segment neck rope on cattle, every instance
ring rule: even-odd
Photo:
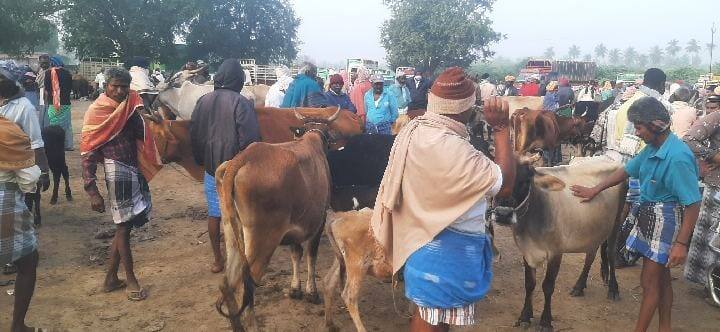
[[[516,217],[524,217],[527,212],[529,207],[529,203],[530,199],[533,189],[532,183],[531,185],[527,195],[525,198],[514,210]]]
[[[312,132],[317,132],[320,136],[324,144],[329,144],[329,139],[325,131],[315,128],[311,128],[306,131],[306,134]],[[323,123],[309,123],[312,124],[316,124],[320,125]]]

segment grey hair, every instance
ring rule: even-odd
[[[675,102],[676,101],[687,102],[691,99],[691,94],[690,89],[684,86],[680,86],[673,94]]]
[[[120,67],[110,67],[105,70],[105,72],[106,82],[110,82],[111,80],[116,79],[121,81],[130,83],[132,79],[128,70],[125,69]]]
[[[307,74],[312,73],[317,73],[317,66],[309,62],[303,62],[303,63],[299,71],[299,73],[307,75]]]

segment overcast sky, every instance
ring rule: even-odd
[[[548,46],[554,47],[557,58],[566,55],[569,47],[573,44],[580,46],[583,54],[592,53],[594,46],[602,42],[609,48],[623,49],[632,45],[639,53],[646,53],[654,44],[664,47],[669,39],[678,39],[682,48],[690,38],[696,38],[702,46],[710,42],[710,28],[714,19],[720,24],[720,18],[717,14],[719,0],[693,0],[679,1],[657,0],[604,0],[600,1],[552,0],[537,1],[531,0],[498,0],[495,4],[491,16],[495,30],[506,35],[507,39],[491,47],[498,55],[513,58],[541,55]],[[339,63],[350,57],[364,57],[384,61],[385,52],[379,41],[380,27],[385,19],[389,18],[389,10],[382,4],[382,0],[333,0],[292,0],[297,14],[302,20],[299,30],[299,38],[302,42],[300,53],[322,63]],[[720,38],[716,35],[716,45]]]

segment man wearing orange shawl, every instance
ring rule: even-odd
[[[349,94],[352,104],[356,106],[357,111],[356,114],[361,117],[364,123],[365,122],[366,112],[365,108],[364,99],[366,92],[372,89],[372,85],[370,82],[370,74],[365,67],[361,67],[357,69],[357,76],[353,84]]]
[[[404,267],[405,295],[418,306],[411,321],[410,331],[447,331],[450,325],[470,325],[475,323],[474,304],[484,297],[490,287],[492,276],[492,250],[486,230],[485,214],[490,196],[509,196],[515,177],[514,157],[510,146],[508,124],[508,105],[495,98],[488,99],[484,109],[486,121],[493,127],[496,149],[495,163],[471,146],[466,126],[473,112],[476,97],[474,83],[467,79],[462,69],[455,67],[447,70],[438,77],[429,93],[427,113],[409,122],[396,137],[379,191],[371,223],[373,235],[391,263],[395,274]]]
[[[147,296],[146,291],[139,284],[134,273],[129,240],[131,228],[141,226],[148,222],[152,206],[148,183],[161,168],[153,138],[149,133],[149,129],[138,112],[143,106],[142,100],[136,92],[129,90],[131,76],[127,70],[120,68],[111,68],[106,71],[107,83],[106,91],[98,97],[85,114],[80,145],[82,160],[84,187],[90,198],[93,211],[104,213],[105,205],[96,185],[96,171],[98,163],[103,165],[108,192],[108,199],[112,216],[117,227],[110,251],[107,275],[103,287],[108,292],[127,287],[128,300],[137,301],[144,300]],[[124,265],[127,281],[120,280],[117,275],[120,262]]]

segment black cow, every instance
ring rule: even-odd
[[[65,132],[63,128],[56,125],[46,127],[42,131],[42,136],[49,167],[53,175],[53,189],[50,204],[53,205],[57,203],[59,182],[62,175],[65,183],[65,194],[68,201],[73,201],[71,190],[69,184],[69,174],[68,167],[66,163],[64,146],[65,140]],[[35,193],[26,194],[25,199],[28,208],[32,211],[34,210],[34,221],[35,225],[41,225],[40,201],[41,195],[39,186]]]

